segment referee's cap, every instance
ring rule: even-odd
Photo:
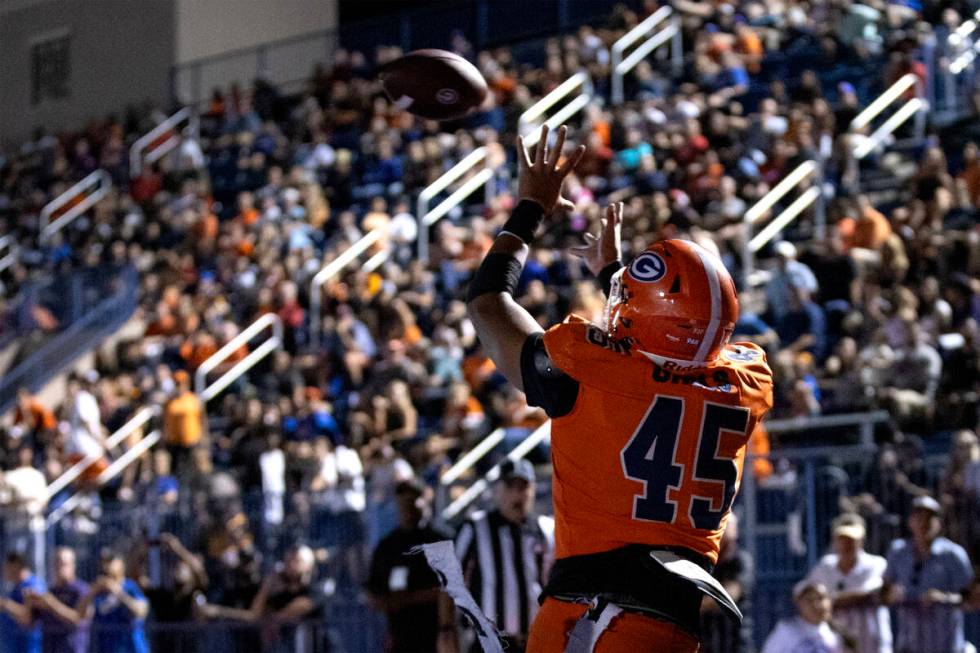
[[[500,466],[500,472],[499,479],[504,482],[516,479],[520,479],[530,483],[535,483],[535,473],[533,465],[528,461],[524,459],[515,460],[507,459]]]

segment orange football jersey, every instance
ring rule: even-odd
[[[716,562],[722,533],[741,479],[748,440],[772,404],[772,374],[762,350],[752,343],[729,344],[710,365],[688,369],[668,363],[659,364],[623,342],[613,340],[600,328],[574,315],[544,333],[544,346],[551,361],[580,385],[572,411],[552,421],[553,494],[556,519],[556,558],[603,552],[631,544],[686,547]]]

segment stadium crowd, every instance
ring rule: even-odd
[[[146,571],[147,561],[134,554],[127,571],[158,621],[260,619],[265,608],[252,603],[279,559],[300,578],[269,610],[287,610],[295,598],[310,616],[323,606],[312,590],[314,569],[334,580],[337,594],[356,593],[366,580],[368,554],[398,522],[397,487],[415,477],[434,487],[441,472],[490,430],[503,426],[510,448],[546,419],[501,378],[480,348],[462,300],[467,280],[511,209],[512,143],[520,113],[574,72],[588,70],[598,91],[574,134],[589,150],[566,187],[576,211],[552,225],[521,279],[521,301],[545,327],[573,312],[600,322],[605,300],[580,263],[564,251],[597,225],[605,202],[625,200],[624,242],[633,253],[655,238],[686,236],[718,252],[740,282],[742,315],[736,334],[765,346],[778,381],[773,417],[798,417],[886,409],[893,420],[876,434],[880,454],[841,501],[841,509],[866,519],[869,551],[884,555],[922,496],[939,498],[946,534],[979,562],[980,454],[976,435],[980,381],[980,231],[980,161],[976,144],[937,131],[910,158],[880,156],[874,166],[907,178],[886,194],[863,193],[859,166],[849,154],[847,129],[862,105],[908,71],[922,77],[921,47],[963,21],[970,3],[753,2],[674,3],[684,17],[685,68],[677,79],[657,60],[641,63],[627,80],[627,103],[607,103],[610,43],[658,6],[646,1],[641,13],[619,6],[606,23],[545,41],[543,57],[513,47],[477,52],[460,36],[452,46],[479,66],[492,91],[480,113],[456,124],[421,122],[387,101],[372,76],[373,66],[401,55],[393,46],[370,53],[338,51],[331,66],[316,68],[304,93],[287,97],[266,82],[217,90],[201,115],[200,137],[187,134],[173,154],[129,179],[128,145],[163,115],[144,107],[94,123],[82,132],[55,136],[42,132],[17,151],[0,152],[0,232],[14,234],[25,250],[19,263],[4,274],[0,311],[23,331],[38,330],[42,313],[18,306],[15,293],[33,278],[87,267],[138,268],[141,304],[125,337],[99,349],[95,369],[71,377],[65,401],[53,406],[23,391],[1,430],[7,531],[26,546],[23,524],[81,489],[86,498],[59,523],[59,540],[87,560],[112,528],[132,539],[134,553],[167,548],[165,573]],[[821,160],[828,191],[826,236],[816,239],[814,212],[808,212],[771,247],[769,278],[753,286],[741,266],[745,211],[799,163]],[[490,202],[472,200],[433,227],[430,265],[416,259],[417,222],[412,210],[418,192],[477,146],[486,146],[494,175]],[[269,312],[284,325],[284,346],[205,406],[192,387],[195,370],[246,326]],[[121,449],[104,451],[104,439],[145,405],[161,406],[162,443],[105,488],[85,478],[49,499],[45,487],[82,455],[114,457],[143,437],[135,431]],[[45,203],[97,167],[108,171],[116,184],[108,197],[43,245],[37,241],[36,216]],[[388,252],[387,262],[370,274],[353,267],[322,286],[322,315],[309,315],[312,276],[360,237],[376,229],[383,235],[367,255]],[[777,484],[788,475],[779,440],[754,442],[757,474]],[[182,586],[180,609],[153,603],[154,583]],[[923,453],[948,447],[949,465],[939,484]],[[132,513],[154,514],[156,535],[140,534],[124,523]],[[226,370],[250,351],[244,346],[214,373]],[[11,558],[11,580],[24,565]]]

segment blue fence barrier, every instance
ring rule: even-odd
[[[89,350],[122,325],[136,309],[139,283],[138,273],[134,267],[129,266],[108,271],[95,269],[77,271],[67,276],[53,277],[47,282],[29,290],[30,295],[23,300],[48,310],[58,321],[58,330],[39,339],[25,344],[31,351],[0,380],[0,414],[9,409],[15,400],[17,388],[25,387],[35,392],[79,356]],[[40,335],[38,329],[24,333],[23,338],[31,339]]]

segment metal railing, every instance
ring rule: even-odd
[[[182,138],[189,137],[196,138],[199,130],[199,123],[196,112],[186,106],[169,117],[133,143],[130,149],[130,176],[135,177],[141,174],[144,160],[147,164],[151,164],[162,158],[180,144]]]
[[[315,63],[331,61],[339,44],[339,35],[337,29],[325,29],[252,46],[178,64],[171,68],[171,96],[176,103],[189,105],[194,108],[205,109],[210,99],[209,94],[213,88],[225,88],[232,83],[250,84],[254,79],[262,79],[276,85],[281,92],[290,93],[295,92],[308,82]]]
[[[384,234],[380,228],[367,233],[324,267],[311,279],[310,292],[310,343],[314,346],[318,343],[322,327],[322,298],[321,287],[329,280],[338,274],[365,252],[369,248],[380,240]]]
[[[888,421],[890,417],[888,411],[880,410],[870,412],[833,415],[824,415],[771,420],[765,422],[766,431],[770,434],[802,431],[813,429],[833,428],[851,426],[858,426],[861,445],[870,445],[874,443],[874,425]]]
[[[863,159],[885,142],[885,140],[910,118],[917,115],[916,136],[920,139],[924,132],[924,123],[925,111],[929,105],[922,97],[923,89],[919,78],[910,72],[897,81],[853,119],[849,128],[853,145],[853,155],[858,160]],[[860,133],[871,125],[872,121],[887,109],[896,104],[909,90],[915,90],[918,96],[907,101],[883,123],[867,137]]]
[[[819,181],[821,177],[821,166],[816,161],[807,161],[793,170],[744,214],[743,221],[746,231],[742,254],[743,274],[747,284],[752,286],[755,282],[755,254],[767,244],[804,211],[816,202],[822,203],[823,199]],[[752,234],[753,226],[763,219],[774,206],[791,191],[810,180],[817,183],[806,190],[756,234]],[[820,223],[816,229],[821,233],[824,227],[822,223],[823,211],[819,211]]]
[[[676,76],[681,72],[683,65],[682,39],[679,17],[675,15],[671,7],[663,6],[615,42],[611,51],[611,72],[612,100],[614,104],[621,104],[624,100],[624,76],[645,58],[669,42],[671,47],[671,57],[673,72]],[[623,56],[627,48],[643,38],[647,38],[637,48],[624,59]],[[666,22],[670,23],[657,33],[653,33]]]
[[[779,448],[763,458],[791,458],[797,455],[811,459],[825,455],[829,452],[854,451],[865,453],[874,449],[874,425],[889,420],[889,414],[884,410],[871,412],[809,417],[766,421],[764,425],[768,434],[799,432],[816,429],[855,426],[859,428],[859,444],[846,446],[835,445],[794,448]],[[759,503],[758,492],[758,481],[753,463],[756,458],[750,451],[746,458],[740,495],[745,508],[742,521],[751,556],[757,560],[758,551],[755,535],[758,531],[758,518],[756,507]],[[809,469],[806,483],[813,485],[812,469]],[[807,495],[807,500],[812,502],[812,496]],[[813,532],[813,527],[808,527],[808,531]]]
[[[158,406],[148,406],[141,409],[128,421],[114,433],[106,439],[105,446],[109,450],[121,444],[133,433],[147,425],[152,419],[160,414],[161,410]],[[69,468],[47,486],[47,499],[49,500],[74,481],[91,465],[102,458],[102,453],[89,454]]]
[[[449,491],[452,485],[457,481],[504,440],[506,432],[505,428],[498,428],[489,434],[467,452],[454,464],[441,475],[435,498],[437,514],[441,512],[448,502]]]
[[[505,435],[505,428],[498,428],[489,434],[475,446],[458,460],[454,465],[444,472],[440,478],[440,485],[447,486],[452,484],[484,457],[504,439]]]
[[[481,146],[466,156],[423,190],[417,200],[417,251],[420,262],[429,263],[429,228],[482,186],[487,186],[487,202],[491,199],[492,188],[486,184],[493,178],[493,170],[486,166],[488,151],[486,146]],[[433,209],[429,208],[430,202],[441,193],[462,177],[479,166],[484,166],[481,170],[463,183]]]
[[[203,403],[208,402],[268,354],[280,347],[283,340],[282,323],[276,314],[267,314],[262,316],[201,364],[195,375],[196,393]],[[156,444],[161,438],[160,430],[154,430],[112,462],[95,480],[100,485],[112,479]],[[132,434],[145,426],[162,412],[160,406],[147,406],[138,411],[130,420],[106,440],[105,448],[109,449],[121,444]],[[207,375],[262,331],[271,327],[274,334],[211,384],[207,384]],[[47,495],[49,499],[72,483],[93,463],[102,458],[102,452],[87,456],[67,470],[47,487]],[[47,516],[45,523],[49,529],[78,506],[83,497],[83,492],[76,492]]]
[[[112,186],[111,176],[102,168],[91,173],[44,206],[39,217],[39,237],[41,242],[45,241],[58,231],[88,210],[107,195]],[[62,213],[55,216],[55,212],[67,206],[76,199],[80,201],[71,205]]]
[[[270,353],[280,348],[283,342],[283,328],[281,319],[275,314],[267,313],[259,318],[202,363],[195,372],[195,390],[203,403],[207,403]],[[254,350],[250,352],[212,383],[207,384],[207,375],[232,356],[262,331],[271,328],[273,334]]]
[[[943,43],[932,37],[923,43],[923,59],[927,69],[925,96],[930,105],[930,117],[934,125],[946,126],[972,113],[972,92],[977,86],[975,62],[980,45],[980,38],[976,38],[980,19],[980,9],[951,33]]]
[[[953,47],[963,51],[949,63],[948,72],[956,76],[962,72],[975,60],[977,51],[980,47],[980,39],[973,41],[970,37],[977,29],[980,18],[980,10],[976,10],[972,17],[963,23],[949,35],[948,42]]]
[[[17,387],[25,387],[37,392],[49,380],[61,372],[77,358],[94,347],[126,322],[136,309],[138,302],[139,276],[135,268],[125,267],[109,279],[107,292],[94,296],[85,289],[86,271],[76,270],[75,274],[58,276],[52,288],[65,293],[54,298],[61,304],[46,307],[59,317],[66,328],[43,338],[37,348],[0,377],[0,415],[14,404]],[[41,334],[36,328],[33,333]]]
[[[146,452],[159,441],[161,434],[159,430],[155,430],[145,436],[135,445],[114,461],[95,479],[95,483],[101,486],[114,478],[131,463]],[[48,515],[45,520],[45,528],[50,529],[63,518],[77,507],[85,497],[85,493],[80,491],[75,493]]]
[[[19,253],[19,249],[12,235],[8,235],[0,238],[0,268],[0,273],[13,265],[17,261]],[[6,252],[6,254],[1,253]]]
[[[442,520],[451,521],[459,515],[483,494],[483,493],[499,476],[503,460],[490,469],[483,477],[479,479],[468,488],[462,494],[439,513]],[[505,460],[517,461],[525,457],[541,443],[551,438],[551,421],[549,420],[540,426],[512,450],[507,456]]]
[[[799,165],[745,213],[743,220],[746,230],[742,253],[743,275],[747,285],[756,285],[762,277],[755,271],[755,254],[793,222],[802,212],[816,204],[814,234],[817,239],[824,239],[826,226],[822,163],[810,160]],[[915,131],[920,138],[924,131],[925,110],[930,106],[922,97],[923,86],[918,77],[910,73],[899,79],[855,117],[849,126],[851,154],[858,162],[876,149],[913,115],[920,117]],[[765,217],[774,206],[790,192],[808,181],[813,184],[756,234],[752,234],[753,226]],[[887,109],[895,104],[910,90],[915,90],[918,96],[907,101],[867,137],[860,133],[870,127],[873,121]]]
[[[564,123],[570,118],[588,105],[594,94],[594,90],[591,78],[586,71],[579,71],[546,95],[530,107],[519,117],[518,130],[523,137],[527,147],[532,147],[538,142],[540,135],[536,121],[542,117],[548,110],[579,89],[582,91],[573,99],[550,117],[543,122],[552,130]]]

